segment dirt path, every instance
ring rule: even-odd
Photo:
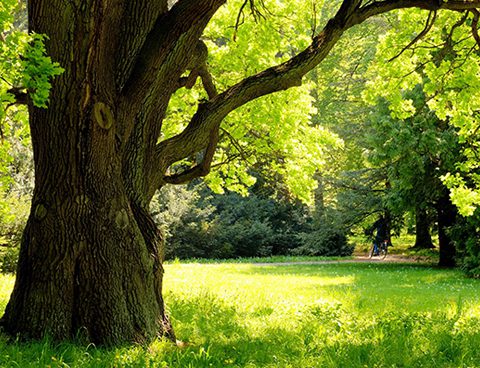
[[[367,256],[356,256],[352,259],[338,260],[312,261],[285,262],[257,263],[252,263],[251,266],[277,266],[300,265],[306,265],[327,264],[350,263],[415,263],[424,264],[433,263],[426,257],[411,257],[399,255],[388,255],[384,260],[379,257],[374,257],[370,258]]]

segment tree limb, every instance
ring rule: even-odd
[[[351,0],[344,0],[337,14],[327,24],[321,33],[314,37],[311,45],[302,52],[282,64],[270,68],[243,80],[207,102],[200,104],[197,112],[184,130],[178,135],[159,143],[157,147],[155,161],[160,162],[164,170],[172,164],[199,151],[208,144],[208,137],[213,127],[218,127],[222,120],[232,111],[252,100],[265,95],[301,85],[302,77],[320,63],[327,55],[346,30],[376,15],[382,14],[392,10],[404,8],[417,8],[434,11],[441,9],[460,10],[469,10],[480,6],[480,0],[462,1],[451,0],[447,2],[432,0],[428,1],[410,0],[390,0],[369,2],[362,7],[361,1]]]
[[[155,161],[161,162],[165,170],[172,164],[201,150],[207,144],[210,127],[219,125],[227,114],[250,101],[259,97],[295,86],[300,86],[304,75],[324,59],[346,29],[343,25],[347,22],[341,17],[348,17],[353,6],[357,6],[358,1],[345,0],[337,15],[328,23],[320,34],[314,37],[312,44],[306,50],[284,63],[265,70],[238,83],[207,102],[199,105],[197,112],[184,130],[178,135],[162,142],[158,146]]]
[[[218,131],[220,130],[216,126],[216,129],[212,129],[209,142],[204,154],[202,162],[191,168],[181,173],[167,176],[163,177],[163,181],[170,184],[183,184],[188,182],[198,177],[205,176],[210,172],[211,166],[215,152],[219,137]]]
[[[123,93],[127,101],[131,104],[139,104],[150,90],[162,65],[164,65],[167,57],[172,57],[172,52],[178,44],[179,40],[190,33],[190,38],[194,40],[198,39],[209,21],[218,8],[226,1],[224,0],[181,0],[175,4],[171,10],[165,14],[159,17],[150,33],[147,36],[134,65],[131,73],[123,88]]]
[[[379,15],[396,9],[415,8],[432,11],[445,10],[450,10],[461,11],[474,9],[480,7],[480,0],[449,0],[448,2],[444,0],[431,0],[427,1],[417,0],[386,0],[382,1],[375,1],[367,5],[360,8],[359,11],[354,14],[351,20],[353,26],[360,23],[373,16]]]
[[[118,111],[121,118],[117,127],[117,133],[123,143],[127,142],[135,126],[138,122],[137,115],[150,116],[147,120],[153,121],[164,116],[170,98],[177,88],[177,83],[170,83],[174,80],[179,80],[187,67],[192,46],[198,42],[199,38],[212,16],[226,0],[180,0],[168,12],[161,15],[156,21],[139,52],[133,65],[130,75],[123,86]],[[138,127],[143,131],[147,132],[155,142],[158,137],[160,123],[145,123],[148,127]]]
[[[434,24],[436,19],[437,13],[437,12],[438,11],[434,10],[429,13],[424,29],[407,45],[408,46],[403,47],[401,51],[396,55],[390,59],[389,58],[388,62],[392,62],[393,61],[402,55],[405,51],[409,49],[419,41],[430,31]]]
[[[473,15],[473,18],[471,26],[472,34],[478,46],[480,47],[480,37],[478,31],[478,24],[480,16],[480,12],[476,9],[473,9],[469,11],[471,11]]]
[[[7,93],[12,94],[15,98],[15,102],[12,104],[21,104],[26,105],[28,102],[28,93],[24,91],[24,88],[19,87],[15,87],[8,90],[7,89]]]

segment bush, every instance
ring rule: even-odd
[[[273,244],[272,246],[273,231],[270,225],[266,222],[256,221],[252,221],[249,219],[242,219],[232,224],[223,224],[221,231],[217,240],[220,244],[225,243],[230,244],[234,252],[233,257],[264,257],[272,255]]]
[[[310,214],[304,205],[286,200],[277,200],[252,193],[247,197],[230,192],[220,195],[214,194],[202,184],[164,188],[153,202],[152,207],[156,220],[166,230],[166,259],[207,258],[265,257],[278,255],[337,256],[350,256],[354,247],[347,244],[347,227],[343,218],[334,208],[323,209],[322,214]]]
[[[260,197],[252,193],[249,197],[243,197],[235,193],[229,192],[222,195],[217,195],[201,184],[194,186],[164,188],[155,200],[152,206],[152,210],[158,223],[164,228],[167,242],[166,251],[166,259],[209,258],[264,257],[274,255],[288,255],[292,249],[302,245],[298,236],[299,231],[306,230],[304,211],[302,206]]]
[[[480,222],[480,214],[478,210],[473,216],[466,218],[462,218],[457,221],[457,224],[450,229],[450,235],[455,243],[457,253],[456,257],[459,264],[466,274],[471,277],[480,278],[480,230],[478,226]]]
[[[302,234],[301,238],[303,245],[297,248],[293,252],[294,255],[320,256],[349,256],[353,253],[354,247],[348,244],[347,234],[344,230],[325,225],[314,231]]]
[[[8,247],[2,252],[0,252],[0,273],[15,273],[18,261],[19,253],[19,248],[17,247]]]

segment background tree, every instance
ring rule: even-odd
[[[417,202],[422,198],[427,199],[433,195],[436,199],[433,203],[436,210],[440,245],[440,265],[451,266],[455,264],[455,247],[447,229],[455,225],[456,211],[452,203],[456,205],[462,215],[472,215],[475,209],[475,187],[476,163],[471,160],[475,150],[475,140],[471,133],[477,125],[477,101],[471,86],[479,80],[470,73],[478,70],[477,50],[479,46],[477,31],[477,12],[474,10],[453,16],[432,12],[426,21],[423,30],[417,32],[417,36],[411,39],[412,29],[419,28],[420,14],[413,12],[400,12],[398,20],[380,45],[375,70],[376,77],[372,82],[367,97],[384,96],[389,102],[389,109],[392,117],[403,120],[412,118],[418,122],[427,106],[436,128],[429,128],[419,135],[419,147],[428,155],[416,156],[429,163],[422,169],[413,162],[408,167],[415,168],[421,173],[432,173],[422,178],[434,178],[434,183],[423,182],[418,188],[438,188],[414,197]],[[426,102],[419,105],[414,96],[405,91],[418,89],[420,85]],[[452,189],[450,193],[440,186],[439,178]],[[408,46],[403,48],[396,46],[403,43]],[[409,176],[399,175],[404,181]],[[416,174],[410,177],[421,178]],[[471,144],[465,144],[468,140]]]
[[[433,247],[429,232],[430,224],[427,213],[437,209],[445,194],[445,188],[441,180],[442,175],[453,169],[460,158],[458,154],[460,147],[455,129],[446,123],[439,120],[436,116],[426,105],[422,86],[418,85],[414,90],[405,92],[405,98],[410,98],[416,111],[412,117],[401,120],[392,118],[387,105],[378,104],[377,112],[371,119],[372,129],[375,133],[370,136],[371,148],[370,160],[374,164],[385,167],[390,185],[387,194],[387,204],[392,211],[400,216],[407,211],[415,212],[416,224],[416,248],[423,248]],[[442,239],[440,246],[442,255],[444,249],[449,247],[450,241]],[[441,256],[440,263],[444,265],[454,263],[452,258],[448,260]],[[444,228],[439,228],[439,232],[444,232]]]

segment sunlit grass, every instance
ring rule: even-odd
[[[344,260],[352,259],[354,257],[336,257],[314,256],[297,256],[277,255],[266,257],[258,257],[236,258],[235,260],[229,259],[206,259],[202,258],[182,259],[167,260],[164,264],[188,264],[192,263],[199,264],[224,264],[222,263],[232,264],[232,262],[237,263],[244,263],[249,264],[253,263],[257,264],[258,263],[264,264],[265,263],[275,263],[298,262],[310,262],[327,261]]]
[[[180,348],[164,341],[157,341],[146,347],[119,348],[106,350],[69,344],[56,345],[47,341],[27,345],[7,342],[0,337],[0,367],[236,367],[480,367],[480,353],[477,348],[480,343],[480,284],[478,280],[467,279],[459,272],[412,264],[360,263],[301,265],[264,265],[231,263],[213,264],[174,264],[166,265],[165,284],[165,297],[178,338],[185,342],[186,347]],[[12,276],[0,276],[0,304],[3,308],[13,284]]]
[[[368,263],[356,264],[291,265],[285,266],[261,266],[241,264],[206,265],[196,264],[166,266],[166,292],[173,295],[184,294],[192,295],[207,292],[225,300],[241,298],[244,302],[237,307],[245,308],[250,305],[257,305],[285,303],[311,303],[319,299],[333,301],[350,308],[349,312],[378,313],[378,303],[383,305],[382,312],[388,305],[395,310],[400,303],[411,312],[443,311],[450,302],[457,302],[460,297],[464,304],[469,301],[479,301],[479,281],[467,279],[457,271],[433,269],[427,266]]]
[[[12,275],[8,275],[0,274],[0,311],[4,311],[7,301],[8,303],[8,298],[13,288],[15,277]]]

